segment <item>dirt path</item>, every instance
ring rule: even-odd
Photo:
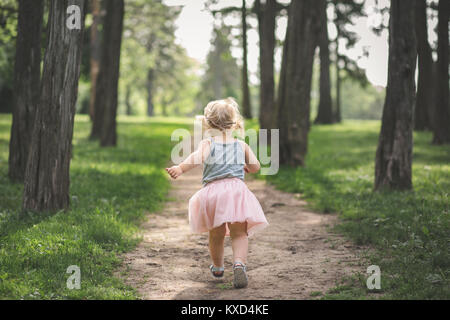
[[[296,195],[281,192],[259,180],[254,179],[246,180],[247,184],[260,201],[270,225],[263,231],[250,238],[249,259],[248,264],[249,286],[244,289],[232,289],[231,254],[230,242],[227,237],[225,252],[225,279],[221,281],[211,279],[208,267],[210,263],[207,244],[208,240],[207,234],[197,235],[190,233],[187,211],[188,200],[201,186],[201,168],[192,171],[173,182],[173,187],[169,195],[170,199],[162,212],[149,215],[148,220],[143,226],[143,240],[136,250],[125,255],[123,271],[125,271],[126,283],[136,288],[143,299],[312,299],[311,293],[319,291],[323,293],[335,286],[336,281],[355,272],[365,272],[364,267],[359,263],[362,250],[335,234],[330,233],[326,230],[337,221],[335,215],[314,213],[307,209],[304,202]]]

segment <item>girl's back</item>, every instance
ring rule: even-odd
[[[234,177],[244,180],[245,152],[240,142],[236,139],[233,143],[215,142],[213,138],[210,138],[210,149],[208,157],[205,159],[203,169],[203,177],[202,181],[203,185],[218,179]]]

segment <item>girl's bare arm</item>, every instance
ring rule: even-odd
[[[203,164],[203,163],[206,158],[208,154],[210,149],[210,145],[208,140],[201,141],[197,150],[192,153],[182,162],[178,165],[173,166],[169,168],[166,168],[166,170],[173,179],[178,178],[182,174],[194,168],[199,165]]]
[[[245,161],[246,165],[245,166],[245,171],[249,173],[257,173],[260,169],[260,164],[257,158],[252,150],[249,146],[249,145],[244,142],[240,142],[243,147],[245,152]]]

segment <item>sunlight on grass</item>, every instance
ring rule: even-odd
[[[342,124],[327,126],[311,126],[309,151],[304,168],[282,168],[277,176],[270,176],[266,178],[280,189],[291,192],[301,193],[313,209],[326,213],[338,212],[343,222],[336,228],[350,237],[358,244],[372,245],[379,249],[377,254],[372,257],[372,262],[380,266],[383,273],[385,297],[418,299],[425,298],[448,298],[450,294],[450,254],[449,250],[450,236],[449,198],[450,182],[450,146],[431,146],[431,133],[414,133],[413,164],[413,177],[414,191],[400,192],[373,192],[375,155],[380,123],[375,121],[346,121]],[[352,296],[361,294],[361,284],[355,290]],[[346,288],[345,295],[350,294]]]
[[[22,184],[11,184],[7,178],[9,135],[11,117],[1,115],[0,121],[0,297],[4,299],[134,299],[138,296],[134,290],[112,275],[120,263],[119,254],[133,248],[138,240],[135,236],[139,224],[148,212],[158,210],[166,199],[169,184],[163,168],[169,159],[171,147],[170,134],[176,128],[189,128],[187,119],[154,119],[121,117],[118,126],[118,146],[114,148],[100,148],[97,142],[89,141],[90,125],[88,116],[77,115],[73,143],[74,153],[71,165],[71,210],[52,214],[29,215],[19,220],[22,195]],[[82,281],[81,290],[67,290],[66,285],[67,277],[66,270],[69,265],[78,265],[81,270]]]

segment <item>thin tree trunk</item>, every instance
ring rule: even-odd
[[[331,92],[330,67],[329,45],[329,41],[327,25],[328,22],[327,17],[327,4],[326,0],[320,0],[320,19],[321,29],[319,37],[320,57],[320,99],[318,107],[318,114],[315,120],[315,123],[322,124],[329,124],[333,123],[333,114]]]
[[[36,111],[35,122],[25,176],[23,199],[23,210],[42,211],[54,211],[67,208],[69,204],[69,173],[72,145],[73,127],[80,71],[80,64],[83,38],[85,0],[54,0],[50,2],[48,29],[48,42],[44,62],[40,102]],[[72,5],[77,6],[80,10],[80,30],[66,28],[67,8]]]
[[[161,106],[162,108],[162,114],[165,118],[166,117],[168,116],[167,109],[168,102],[167,101],[164,97],[162,100]]]
[[[338,29],[337,33],[336,42],[335,40],[336,45],[335,50],[336,60],[335,64],[336,72],[336,107],[334,113],[334,122],[339,123],[340,123],[342,119],[341,116],[341,82],[339,60],[340,62],[339,47],[338,41],[340,36],[340,35]]]
[[[242,79],[242,90],[243,98],[242,102],[243,116],[248,119],[252,118],[251,109],[251,104],[249,87],[248,72],[248,55],[247,32],[247,17],[246,0],[242,0],[242,22],[243,52],[243,56]]]
[[[95,104],[96,84],[99,71],[99,61],[101,54],[101,44],[99,35],[100,13],[101,7],[100,0],[91,0],[92,10],[93,22],[91,26],[90,41],[90,69],[91,87],[90,91],[89,112],[91,120],[92,121],[95,114],[94,112]]]
[[[304,165],[307,151],[310,110],[310,97],[313,59],[317,40],[317,36],[320,27],[318,22],[319,12],[314,0],[305,0],[301,1],[293,1],[290,7],[289,12],[285,49],[287,52],[283,53],[283,64],[281,74],[279,95],[280,99],[278,110],[279,114],[280,142],[280,164],[285,164],[293,166]]]
[[[275,113],[276,116],[274,120],[277,128],[283,128],[286,124],[286,118],[284,115],[284,111],[281,106],[285,107],[285,95],[283,94],[286,90],[287,82],[286,84],[287,70],[287,63],[288,59],[289,45],[290,33],[292,28],[287,27],[285,38],[283,46],[281,66],[279,78],[278,91],[277,101],[275,107],[276,108]],[[283,133],[283,130],[280,131]]]
[[[412,159],[413,137],[412,133],[413,127],[413,113],[415,101],[415,72],[417,53],[417,48],[414,24],[414,2],[399,0],[392,0],[390,10],[388,80],[386,96],[382,119],[382,125],[376,154],[375,173],[375,190],[388,189],[412,189]]]
[[[433,127],[433,139],[432,143],[437,145],[450,143],[450,116],[449,93],[449,74],[448,70],[449,64],[449,38],[448,23],[450,16],[450,2],[447,0],[440,0],[438,7],[438,56],[437,67],[436,84],[437,88],[435,112]]]
[[[132,86],[128,85],[126,87],[125,101],[126,107],[126,113],[128,116],[132,115],[132,107],[130,99],[131,95],[131,87]]]
[[[429,127],[432,132],[434,127],[434,124],[437,122],[436,117],[438,116],[437,103],[437,87],[436,83],[438,79],[437,80],[437,75],[438,61],[436,61],[432,60],[431,69],[431,82],[430,87],[431,85],[430,96],[430,107],[426,110],[428,111]]]
[[[417,98],[415,112],[415,130],[421,131],[430,128],[429,114],[429,110],[431,107],[431,96],[433,88],[432,83],[432,64],[433,62],[431,49],[428,40],[427,16],[426,11],[427,7],[426,0],[416,0],[415,14],[416,24],[416,31],[418,51],[418,68],[419,70],[418,77]]]
[[[154,107],[153,98],[154,94],[153,89],[154,75],[154,71],[153,69],[149,69],[147,75],[147,116],[151,117],[154,116]]]
[[[109,146],[115,146],[117,142],[116,120],[118,101],[118,86],[120,66],[120,53],[123,27],[124,5],[124,0],[108,0],[106,3],[106,15],[104,23],[103,44],[102,57],[98,79],[97,90],[96,96],[102,99],[96,99],[95,109],[96,113],[94,123],[97,119],[97,111],[100,111],[101,120],[100,139],[100,144],[102,147]]]
[[[270,129],[274,127],[273,118],[275,106],[275,94],[274,71],[275,30],[275,26],[277,10],[277,4],[276,0],[267,0],[265,4],[261,4],[259,0],[258,1],[258,19],[259,27],[260,49],[260,111],[259,116],[260,128]]]
[[[43,15],[43,0],[19,0],[18,30],[16,46],[14,82],[14,97],[13,116],[9,152],[9,177],[12,181],[23,182],[28,156],[34,121],[35,111],[39,102],[40,88],[41,38]]]

